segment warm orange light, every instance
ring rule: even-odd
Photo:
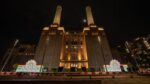
[[[67,68],[70,68],[70,63],[67,63]]]
[[[78,64],[78,68],[81,68],[81,65],[83,64],[79,63]]]
[[[69,62],[71,58],[69,55],[68,58]]]
[[[71,55],[69,51],[68,53],[68,58],[69,62],[71,58]]]
[[[60,62],[59,67],[63,67],[64,65],[64,63]]]
[[[50,27],[44,27],[43,30],[45,30],[45,31],[50,29],[48,28]]]
[[[58,30],[62,30],[64,33],[64,27],[58,27]]]
[[[58,26],[58,24],[51,24],[50,27],[55,28],[59,27]]]
[[[85,60],[88,60],[87,55],[86,44],[85,39],[85,35],[83,35],[83,49],[82,47],[83,51],[83,55]]]
[[[87,69],[88,67],[88,63],[86,61],[85,66]]]
[[[60,56],[60,60],[63,60],[64,54],[64,36],[63,34],[62,43]]]
[[[89,31],[91,29],[89,27],[85,27],[83,30],[83,34],[85,31]]]
[[[79,48],[78,53],[78,60],[81,61],[81,50]]]
[[[101,27],[98,28],[99,31],[103,31],[104,29]]]

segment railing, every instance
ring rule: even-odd
[[[36,76],[40,76],[44,75],[47,76],[45,75],[50,76],[65,76],[63,75],[68,76],[104,76],[108,75],[106,76],[110,75],[108,76],[115,75],[119,75],[128,74],[130,73],[118,72],[0,72],[0,76],[3,75],[16,75],[20,76],[23,75]],[[150,75],[150,72],[149,73]]]
[[[14,79],[18,79],[16,80],[24,79],[39,80],[37,79],[42,80],[57,80],[66,79],[64,80],[71,79],[86,79],[84,80],[89,79],[87,80],[94,79],[102,79],[107,78],[105,79],[116,78],[129,78],[138,77],[142,77],[139,75],[130,73],[126,72],[127,73],[123,72],[55,72],[57,73],[51,72],[41,72],[43,73],[39,72],[0,72],[0,80],[1,80],[5,79],[3,80],[11,79],[9,80]]]

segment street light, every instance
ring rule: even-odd
[[[86,23],[88,21],[85,19],[83,19],[83,23]]]
[[[3,67],[1,68],[1,72],[2,72],[9,60],[10,59],[14,49],[17,44],[18,44],[19,40],[17,39],[16,39],[14,44],[6,60],[4,63]]]

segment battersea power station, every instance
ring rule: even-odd
[[[87,24],[83,29],[82,31],[78,32],[76,31],[66,32],[64,27],[60,25],[61,18],[61,14],[63,10],[61,6],[57,6],[56,11],[53,22],[52,24],[48,26],[43,28],[37,46],[33,46],[27,47],[27,45],[25,45],[20,48],[24,48],[27,50],[24,50],[22,55],[19,52],[19,48],[18,48],[11,53],[11,57],[9,53],[8,55],[9,59],[3,63],[4,65],[2,69],[6,68],[8,64],[14,64],[12,65],[17,64],[19,68],[17,68],[18,72],[24,64],[24,66],[27,64],[32,65],[37,64],[35,65],[40,66],[40,72],[41,70],[43,71],[41,67],[47,67],[47,71],[51,72],[53,68],[61,68],[62,70],[75,68],[76,69],[80,69],[85,68],[83,69],[94,68],[95,70],[99,70],[103,68],[104,66],[109,65],[110,61],[113,59],[107,39],[106,35],[103,28],[98,26],[94,23],[94,19],[92,14],[92,10],[90,6],[85,7],[85,11],[87,19]],[[30,62],[26,63],[28,60],[32,60]],[[11,52],[11,49],[10,51],[7,52]]]
[[[60,26],[60,24],[62,8],[61,6],[57,6],[57,7],[53,23],[48,27],[43,28],[41,36],[36,50],[34,59],[35,59],[37,63],[48,67],[50,69],[54,67],[61,67],[66,68],[77,67],[75,68],[87,67],[85,68],[92,67],[99,68],[99,67],[104,65],[105,64],[109,64],[112,59],[111,51],[110,50],[105,33],[103,28],[98,27],[94,22],[93,15],[92,17],[92,12],[90,7],[86,7],[87,23],[88,25],[82,29],[84,30],[80,32],[65,32],[65,28]]]

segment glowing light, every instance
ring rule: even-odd
[[[63,67],[64,65],[64,63],[60,62],[59,67]]]
[[[66,45],[66,48],[68,48],[68,45]]]
[[[148,42],[146,42],[148,41],[144,39],[144,43],[148,50],[149,48],[150,50],[150,46]]]
[[[64,27],[58,27],[58,30],[60,30],[64,31]]]
[[[71,67],[77,67],[77,64],[73,63],[72,62]]]
[[[83,19],[83,22],[86,23],[88,21],[85,19]]]
[[[101,28],[98,28],[98,30],[103,31],[105,29]]]
[[[81,61],[81,52],[82,51],[78,50],[78,60]]]
[[[128,69],[127,71],[128,66],[125,64],[123,64],[121,65],[119,61],[115,60],[111,60],[110,65],[106,65],[106,68],[105,65],[103,65],[105,72],[107,67],[107,71],[112,72],[121,72],[121,66],[123,67],[124,71],[126,71],[127,73]]]
[[[69,55],[68,58],[69,62],[71,58]]]
[[[78,60],[81,61],[81,56],[82,55],[78,56]]]
[[[18,65],[17,70],[16,68],[16,72],[40,72],[40,69],[44,67],[41,65],[37,65],[35,60],[29,60],[28,63],[27,61],[25,65]]]
[[[78,68],[81,68],[81,65],[83,64],[79,63],[78,64]]]
[[[71,56],[70,51],[68,54],[68,59],[70,62]]]
[[[85,27],[83,30],[83,33],[85,31],[89,31],[91,29],[89,27]]]
[[[49,27],[44,27],[43,30],[49,30]]]
[[[101,42],[101,38],[102,37],[98,36],[98,41]]]
[[[115,60],[111,60],[110,65],[110,66],[112,70],[110,71],[121,71],[120,64],[120,62],[119,61],[114,59]]]

